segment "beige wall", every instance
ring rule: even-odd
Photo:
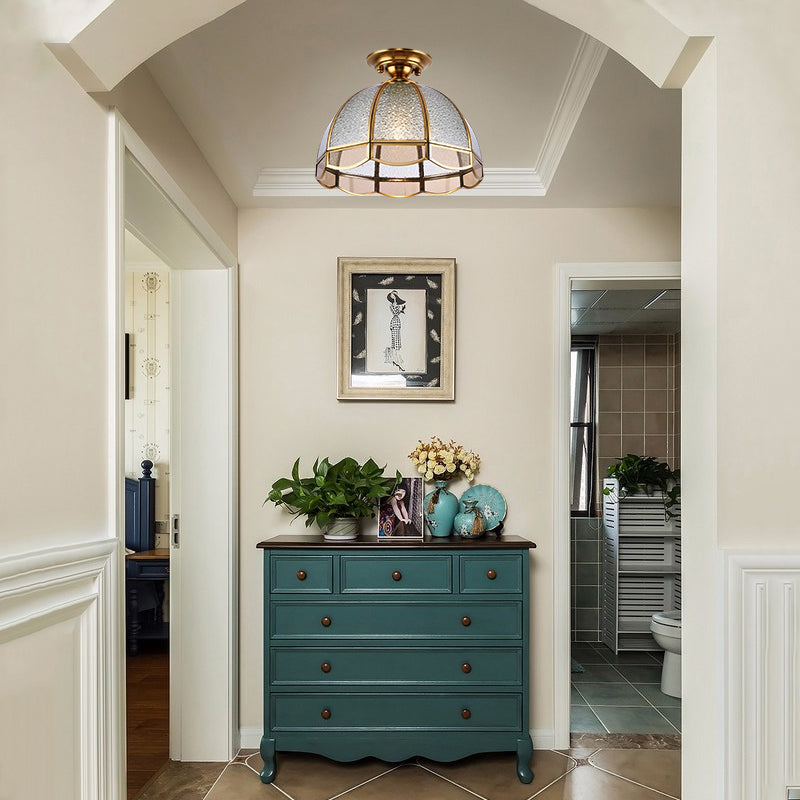
[[[107,536],[107,357],[106,172],[107,130],[104,112],[79,87],[41,42],[53,20],[44,20],[39,4],[10,0],[0,6],[0,100],[4,122],[0,127],[0,295],[3,299],[0,332],[4,344],[0,358],[0,433],[4,454],[0,464],[0,555],[23,552],[36,547]]]
[[[501,488],[509,504],[507,530],[532,538],[538,545],[533,557],[534,642],[552,642],[553,551],[552,530],[554,265],[559,262],[638,260],[670,261],[678,258],[679,225],[677,209],[500,210],[402,211],[388,214],[383,209],[362,211],[330,210],[247,210],[240,212],[241,470],[241,630],[261,631],[261,560],[254,544],[271,535],[288,531],[289,518],[271,507],[262,507],[268,484],[288,471],[299,455],[307,466],[319,455],[369,457],[412,474],[407,456],[418,438],[435,433],[456,439],[480,453],[483,461],[478,480]],[[454,403],[336,401],[336,258],[340,256],[456,257],[457,261],[456,398]],[[241,712],[243,728],[261,725],[261,637],[241,637]],[[553,730],[551,647],[534,647],[534,729]],[[291,530],[303,532],[302,520]]]
[[[93,95],[104,108],[116,107],[145,143],[159,162],[175,180],[229,249],[235,254],[237,249],[237,208],[154,80],[146,66],[141,66],[124,79],[112,92]]]

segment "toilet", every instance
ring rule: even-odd
[[[681,698],[681,610],[656,613],[652,616],[650,629],[657,644],[665,650],[664,657],[661,684],[661,692],[676,698]]]

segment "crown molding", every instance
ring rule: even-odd
[[[608,51],[606,46],[586,34],[583,34],[563,86],[534,168],[541,180],[546,192],[552,181]]]
[[[483,181],[468,192],[471,197],[542,197],[546,195],[608,50],[606,46],[586,34],[582,34],[577,49],[558,99],[534,168],[485,168]],[[340,193],[324,188],[315,180],[313,168],[263,168],[259,173],[253,189],[253,196],[265,198],[307,198],[340,197]]]

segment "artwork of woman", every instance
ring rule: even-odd
[[[398,488],[388,500],[387,504],[381,504],[379,524],[381,536],[403,536],[405,533],[405,526],[411,522],[404,500],[406,496],[406,490],[402,488]]]
[[[390,347],[385,348],[385,362],[393,364],[402,372],[405,366],[401,353],[402,342],[401,337],[401,321],[400,314],[405,314],[406,302],[393,290],[387,296],[392,316],[389,324],[391,344]]]

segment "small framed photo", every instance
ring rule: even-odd
[[[396,400],[401,399],[432,400],[454,400],[455,259],[338,258],[338,399]]]
[[[423,490],[423,479],[418,477],[404,478],[392,496],[381,501],[378,516],[378,528],[377,535],[379,539],[422,539],[424,535]]]

